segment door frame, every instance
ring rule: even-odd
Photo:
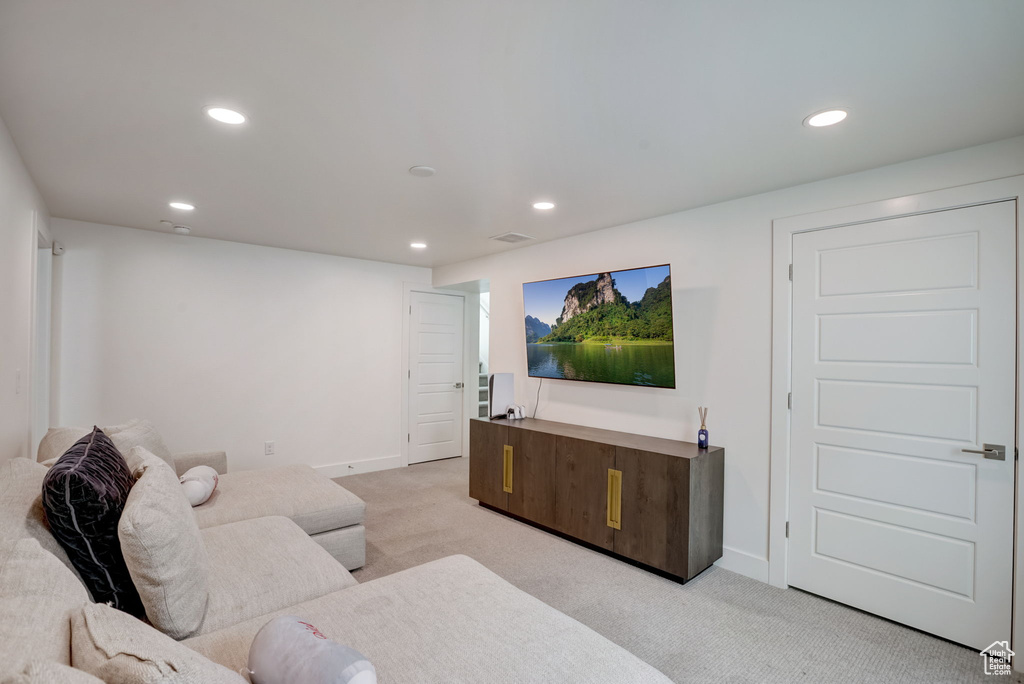
[[[463,374],[464,378],[462,439],[462,457],[466,457],[469,443],[468,430],[468,418],[475,416],[475,412],[467,413],[467,402],[477,394],[465,391],[468,364],[472,363],[474,369],[477,361],[469,357],[470,353],[478,356],[478,349],[472,349],[467,331],[472,323],[474,331],[478,326],[478,312],[470,312],[471,303],[465,291],[434,288],[430,285],[405,282],[403,286],[401,377],[402,383],[401,430],[408,436],[410,432],[409,402],[410,398],[410,369],[409,360],[411,327],[410,322],[412,292],[455,296],[463,299]],[[408,440],[400,440],[401,458],[401,466],[409,466],[409,444]],[[474,371],[471,375],[475,382],[478,374]],[[474,401],[473,410],[477,406]]]
[[[1021,409],[1020,392],[1024,382],[1024,339],[1019,328],[1024,317],[1024,210],[1021,205],[1024,198],[1024,174],[1006,178],[773,220],[772,225],[772,344],[769,521],[769,585],[788,588],[788,546],[786,534],[789,504],[790,438],[791,423],[787,397],[791,391],[792,357],[792,292],[789,269],[792,259],[794,236],[799,233],[874,222],[881,220],[1009,200],[1017,200],[1016,242],[1017,246],[1016,282],[1017,331],[1016,406],[1015,447],[1019,444],[1024,425]],[[1012,619],[1012,646],[1014,650],[1024,649],[1024,635],[1017,636],[1024,628],[1024,600],[1018,600],[1018,587],[1024,587],[1024,508],[1019,501],[1020,492],[1024,490],[1024,473],[1018,464],[1015,471],[1013,602]],[[1024,672],[1024,655],[1014,659],[1014,669]]]

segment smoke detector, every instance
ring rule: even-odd
[[[510,243],[517,243],[536,239],[534,237],[525,234],[513,232],[509,232],[502,234],[490,237],[490,239],[501,242]]]

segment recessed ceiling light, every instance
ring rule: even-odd
[[[554,208],[555,204],[551,202],[545,201],[540,202],[533,203],[533,208],[540,210],[549,210]]]
[[[414,166],[408,169],[408,171],[411,175],[419,177],[429,177],[435,174],[436,170],[433,168],[428,166]]]
[[[424,249],[427,247],[426,243],[420,242],[412,242],[411,244],[410,242],[410,247],[416,249]]]
[[[181,235],[189,235],[191,230],[188,226],[178,224],[174,225],[172,229],[174,233]]]
[[[169,203],[170,207],[178,210],[187,211],[191,211],[195,209],[194,205],[184,202],[173,201]]]
[[[238,125],[244,123],[247,119],[245,115],[237,111],[225,108],[217,107],[207,107],[205,110],[208,116],[220,122],[233,125]]]
[[[834,125],[842,121],[847,118],[848,112],[842,109],[832,109],[818,112],[817,112],[805,118],[803,122],[805,126],[816,127],[822,127]]]

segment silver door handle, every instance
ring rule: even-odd
[[[454,389],[462,389],[464,385],[462,382],[458,382],[454,384]]]
[[[981,454],[987,459],[1005,461],[1006,449],[1004,445],[987,444],[983,444],[983,450],[967,449],[960,450],[965,453]]]

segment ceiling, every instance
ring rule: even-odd
[[[543,241],[936,153],[1024,134],[1024,3],[1013,0],[775,0],[503,0],[0,0],[0,112],[53,216],[162,231],[161,218],[189,224],[196,236],[426,266],[439,265],[515,248],[487,238],[508,231],[527,233]],[[849,108],[849,120],[831,129],[802,127],[806,115],[834,105]],[[238,108],[250,118],[234,129],[204,117],[207,104]],[[423,164],[438,169],[432,178],[414,178],[406,169]],[[167,208],[177,198],[197,205],[189,216]],[[542,213],[530,205],[545,198],[558,205]],[[408,248],[416,240],[430,244],[422,253]]]

